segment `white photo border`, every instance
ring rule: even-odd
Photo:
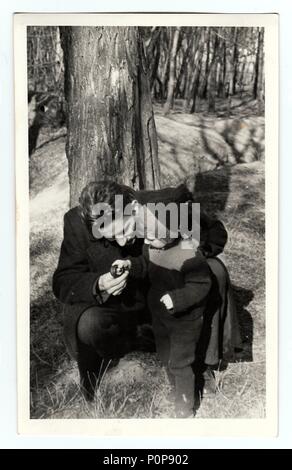
[[[278,229],[278,42],[278,14],[187,14],[129,13],[69,14],[57,13],[35,14],[14,14],[15,117],[16,191],[16,239],[17,261],[17,365],[18,411],[18,430],[19,434],[44,435],[72,435],[114,437],[144,436],[175,437],[276,437],[278,427]],[[30,296],[29,273],[29,192],[27,124],[26,29],[27,25],[87,25],[120,26],[124,25],[139,26],[155,25],[176,26],[256,26],[265,28],[265,125],[266,249],[266,403],[266,417],[261,419],[196,419],[192,420],[156,419],[78,419],[62,420],[40,419],[31,419],[29,407],[29,326]]]

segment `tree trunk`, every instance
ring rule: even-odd
[[[160,50],[159,45],[155,50],[154,52],[153,59],[150,65],[150,71],[149,75],[150,79],[150,90],[152,90],[154,86],[155,82],[157,78],[157,73],[159,64],[160,56]]]
[[[215,108],[216,86],[217,64],[218,57],[217,56],[218,39],[216,33],[215,35],[213,45],[213,55],[210,67],[210,69],[208,81],[208,112],[213,113],[215,112]]]
[[[233,63],[234,63],[233,72],[233,87],[232,94],[235,95],[236,93],[236,88],[237,82],[238,76],[237,78],[238,72],[238,51],[237,44],[235,44],[234,58]]]
[[[181,98],[184,96],[184,89],[186,80],[187,72],[188,62],[190,47],[190,40],[188,36],[187,38],[188,44],[186,48],[182,53],[183,55],[181,63],[180,69],[176,83],[175,92],[175,96]]]
[[[190,95],[188,101],[188,105],[190,102],[191,106],[190,113],[195,113],[196,109],[196,101],[198,93],[199,82],[200,78],[201,70],[202,59],[204,51],[205,39],[205,30],[203,27],[201,31],[201,36],[198,48],[198,52],[195,71],[194,72],[192,81],[191,86]]]
[[[197,51],[199,43],[198,39],[200,28],[192,28],[196,31],[193,31],[190,37],[189,46],[188,58],[186,66],[184,85],[183,92],[184,103],[183,108],[183,112],[188,112],[189,108],[191,93],[191,89],[192,81],[194,76],[195,64],[195,60],[197,55]]]
[[[166,102],[164,106],[164,114],[167,114],[173,106],[174,95],[176,75],[176,57],[177,51],[180,32],[180,27],[176,27],[174,32],[173,37],[170,56],[169,70],[169,74],[168,89]]]
[[[69,167],[70,195],[70,205],[74,208],[84,186],[90,181],[107,178],[126,184],[136,189],[159,187],[159,172],[157,139],[142,41],[138,27],[61,27],[61,36],[65,62],[65,93],[68,106],[68,131],[66,149]]]
[[[258,44],[256,62],[255,70],[254,93],[254,98],[259,101],[259,109],[260,111],[263,105],[264,93],[264,75],[263,71],[264,67],[264,28],[259,28],[258,35]]]
[[[233,30],[232,41],[232,45],[230,57],[230,62],[229,83],[229,96],[235,94],[236,89],[236,85],[237,59],[237,44],[236,44],[238,32],[238,28],[234,26]]]
[[[153,27],[151,33],[150,37],[146,44],[146,54],[148,65],[150,85],[150,90],[152,90],[156,79],[160,58],[160,42],[161,28],[157,27]]]
[[[219,58],[218,71],[218,81],[217,79],[218,87],[217,91],[218,97],[225,99],[225,78],[226,72],[226,46],[225,39],[222,39],[221,42]],[[224,27],[222,33],[223,35],[224,33]]]
[[[201,98],[206,99],[207,97],[208,80],[209,70],[210,47],[211,29],[212,28],[207,28],[207,34],[206,45],[207,49],[206,56],[204,72],[204,77],[202,83],[201,91],[200,96]]]
[[[168,30],[166,27],[162,28],[161,36],[161,44],[160,42],[161,49],[160,53],[161,61],[161,75],[160,80],[162,91],[162,99],[166,99],[167,93],[167,86],[169,74],[169,64],[170,54],[169,50],[170,48],[169,44],[171,43],[171,38]]]
[[[246,54],[243,59],[242,67],[240,73],[239,85],[240,93],[240,97],[242,97],[244,92],[245,82],[245,73],[247,61],[247,59]]]

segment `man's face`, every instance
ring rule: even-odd
[[[105,226],[99,229],[102,236],[110,241],[114,241],[123,248],[126,244],[130,244],[134,243],[136,235],[135,230],[135,218],[132,216],[123,216],[109,223]]]

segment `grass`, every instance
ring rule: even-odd
[[[238,356],[238,361],[216,371],[217,392],[214,398],[204,397],[197,412],[197,418],[260,418],[265,416],[265,305],[264,188],[264,166],[257,155],[253,162],[245,162],[232,166],[218,162],[210,150],[216,130],[216,140],[223,145],[216,147],[221,157],[233,151],[221,131],[229,124],[210,116],[190,116],[175,112],[164,118],[157,109],[157,123],[161,166],[164,185],[185,181],[196,194],[196,198],[206,210],[220,217],[225,223],[229,233],[229,241],[225,252],[226,260],[234,286],[244,344],[244,349]],[[37,149],[30,162],[30,220],[31,280],[31,369],[31,417],[57,419],[86,418],[166,418],[174,416],[171,387],[164,370],[154,354],[133,352],[121,359],[120,363],[105,374],[94,402],[90,405],[84,401],[80,392],[78,372],[75,364],[68,356],[62,339],[62,306],[54,297],[51,290],[51,279],[58,259],[63,227],[63,215],[68,208],[68,187],[67,164],[65,156],[65,138],[61,137]],[[262,118],[249,118],[245,116],[244,120],[251,129],[257,126],[255,119],[262,125]],[[200,154],[204,156],[204,166],[198,173],[198,158]],[[202,137],[203,129],[209,141],[207,145]]]

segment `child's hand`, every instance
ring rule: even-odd
[[[165,294],[165,295],[161,297],[160,302],[162,302],[165,306],[167,310],[169,310],[173,309],[173,302],[169,294]]]
[[[117,260],[112,263],[110,270],[112,277],[116,278],[122,275],[125,271],[129,271],[131,267],[131,261],[129,260]]]

